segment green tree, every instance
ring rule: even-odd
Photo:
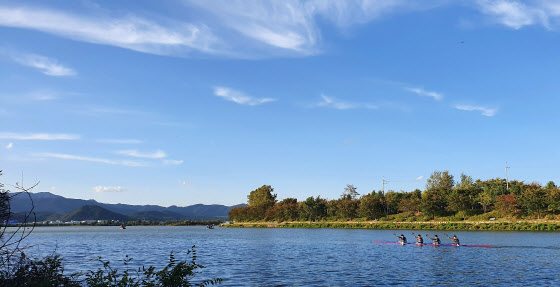
[[[421,208],[424,213],[433,217],[437,216],[441,216],[445,215],[445,209],[447,204],[446,201],[445,191],[436,189],[430,189],[432,190],[427,190],[422,193]]]
[[[311,196],[304,201],[300,203],[300,217],[302,220],[315,221],[325,216],[326,214],[326,200],[321,198],[318,196],[315,198]]]
[[[361,197],[360,202],[358,209],[358,215],[367,219],[377,219],[384,216],[384,207],[382,202],[382,198],[380,194],[376,194],[374,191],[369,194],[365,195]]]
[[[472,201],[470,197],[469,198],[468,186],[465,188],[456,188],[448,195],[447,200],[447,205],[446,209],[453,212],[457,213],[461,213],[463,220],[466,218],[466,211],[472,207]]]
[[[486,213],[489,206],[490,207],[494,202],[494,198],[491,192],[492,191],[486,190],[478,194],[477,201],[477,202],[482,205],[484,213]]]
[[[430,176],[427,181],[426,186],[426,190],[442,190],[447,192],[452,190],[454,186],[454,180],[453,175],[449,174],[449,170],[444,170],[443,172],[439,171],[434,171]]]
[[[541,213],[547,206],[547,195],[545,191],[540,184],[534,182],[526,186],[521,194],[518,199],[519,204],[529,215],[536,212],[539,219],[540,219]]]
[[[274,189],[269,185],[264,185],[250,192],[248,196],[248,205],[257,209],[257,212],[259,219],[264,219],[265,214],[267,209],[273,206],[276,202],[277,194],[273,194]]]
[[[456,188],[468,188],[474,186],[475,182],[473,181],[472,177],[467,175],[463,173],[461,173],[460,180],[457,184]]]

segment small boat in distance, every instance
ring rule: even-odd
[[[126,229],[126,227],[123,223],[120,227],[120,229]]]
[[[208,229],[214,229],[214,225],[212,224],[208,225],[205,227]]]

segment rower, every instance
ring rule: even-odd
[[[397,236],[398,239],[399,237],[399,243],[404,244],[408,243],[407,242],[407,239],[406,238],[402,233],[401,236]]]
[[[423,239],[420,234],[417,236],[415,236],[417,243],[418,244],[423,244]],[[414,237],[414,232],[413,235]]]
[[[454,242],[454,245],[455,243],[458,247],[460,244],[460,242],[456,235],[453,236],[453,238],[450,237],[446,234],[445,234],[448,238]]]
[[[427,233],[426,235],[431,241],[432,239],[433,244],[436,245],[440,245],[441,243],[441,242],[438,236],[436,235],[435,234],[435,238],[428,237],[430,236]]]

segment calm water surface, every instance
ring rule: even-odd
[[[493,248],[444,247],[385,244],[374,244],[373,241],[396,241],[392,230],[296,229],[266,229],[220,228],[209,230],[204,227],[151,227],[131,226],[122,231],[117,227],[38,227],[26,241],[26,245],[39,244],[26,252],[33,256],[42,256],[56,252],[64,257],[65,267],[68,272],[102,267],[92,260],[100,256],[119,267],[126,254],[134,259],[135,266],[150,265],[161,267],[167,264],[171,250],[182,260],[187,259],[185,251],[195,244],[198,255],[198,263],[206,266],[199,278],[220,277],[224,279],[222,286],[362,286],[401,285],[424,286],[428,285],[491,286],[560,286],[560,233],[519,232],[455,232],[463,244],[490,244]],[[442,232],[431,232],[421,231],[422,235],[438,234],[444,243],[448,243]],[[404,234],[411,240],[411,231],[395,231]]]

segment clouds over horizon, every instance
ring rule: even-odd
[[[121,160],[116,160],[101,158],[81,156],[68,154],[54,153],[38,153],[34,156],[46,158],[52,158],[70,160],[90,162],[110,164],[111,165],[119,165],[133,167],[138,167],[147,166],[143,163],[133,161]]]
[[[92,189],[96,192],[122,192],[126,191],[126,189],[120,186],[96,186]]]
[[[133,157],[139,158],[152,159],[159,159],[166,158],[167,154],[161,150],[160,151],[159,149],[154,152],[141,152],[137,150],[125,150],[117,151],[117,154]]]

